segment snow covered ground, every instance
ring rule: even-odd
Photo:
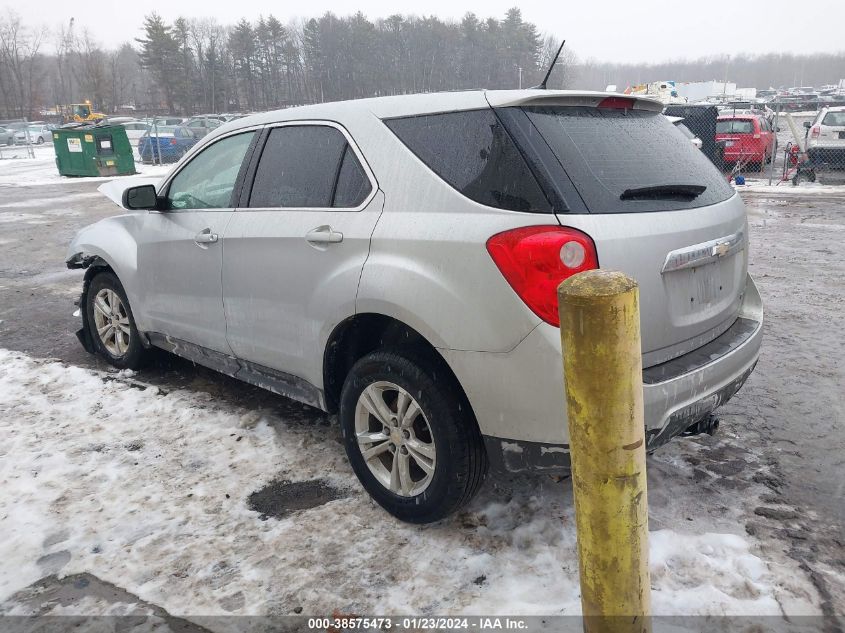
[[[15,614],[34,612],[19,592],[44,576],[90,573],[176,615],[377,613],[384,614],[578,614],[580,609],[570,483],[537,477],[490,480],[466,512],[432,527],[409,526],[390,518],[360,490],[346,461],[337,427],[308,408],[286,402],[284,409],[254,410],[220,402],[200,392],[177,389],[168,392],[136,381],[130,372],[105,374],[0,349],[0,611]],[[692,615],[818,613],[818,596],[796,563],[745,534],[743,518],[763,489],[704,480],[696,468],[703,445],[733,451],[739,461],[753,462],[757,456],[730,446],[730,432],[722,439],[706,437],[676,440],[649,459],[651,518],[651,567],[654,613]],[[249,494],[278,479],[301,481],[321,479],[339,491],[338,499],[279,519],[263,517],[248,507]],[[52,613],[112,613],[115,606],[89,599],[53,608]]]
[[[55,160],[55,154],[52,143],[34,147],[35,158],[28,157],[27,149],[23,146],[2,149],[2,159],[0,159],[0,186],[34,186],[67,183],[77,183],[83,180],[87,182],[103,182],[115,180],[114,176],[106,177],[88,177],[84,178],[64,177],[59,175]],[[136,154],[135,159],[135,168],[140,176],[149,177],[156,177],[166,175],[173,165],[144,165]]]
[[[772,186],[768,184],[768,178],[754,179],[746,177],[744,185],[733,185],[740,194],[745,193],[811,196],[845,196],[845,185],[828,185],[817,182],[810,182],[803,179],[797,186],[793,186],[790,181],[781,182],[775,177]]]

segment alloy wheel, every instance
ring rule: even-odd
[[[123,356],[129,348],[131,336],[131,328],[128,313],[124,304],[119,295],[113,290],[109,288],[103,288],[96,295],[93,304],[94,325],[101,342],[107,351],[115,357]]]
[[[405,497],[411,497],[421,494],[430,484],[436,468],[436,451],[431,428],[417,401],[403,388],[391,382],[381,381],[371,384],[363,390],[358,399],[355,412],[355,430],[358,447],[368,468],[380,483],[394,494]]]

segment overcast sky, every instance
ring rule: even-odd
[[[170,21],[178,17],[215,17],[221,24],[232,24],[242,17],[254,20],[259,16],[273,14],[286,24],[291,18],[319,16],[328,10],[342,15],[361,10],[372,20],[395,13],[419,13],[457,20],[470,11],[481,17],[503,17],[508,7],[517,6],[522,10],[524,19],[534,22],[542,32],[564,38],[581,59],[591,58],[613,61],[658,61],[681,58],[692,58],[723,53],[784,51],[801,53],[845,51],[845,7],[842,0],[813,0],[804,4],[792,0],[742,1],[720,0],[686,0],[671,2],[652,0],[521,0],[432,0],[405,4],[382,0],[359,0],[353,4],[327,0],[311,0],[307,2],[272,2],[268,0],[177,0],[140,2],[136,0],[99,0],[92,2],[69,2],[65,0],[8,0],[2,4],[15,11],[29,24],[44,25],[54,30],[74,17],[77,31],[85,27],[104,45],[111,47],[139,36],[143,16],[154,10]]]

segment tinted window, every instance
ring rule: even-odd
[[[231,207],[231,198],[235,183],[245,155],[254,135],[253,131],[228,137],[214,143],[205,149],[188,163],[172,180],[168,192],[169,209],[192,209],[225,208]]]
[[[753,121],[747,120],[723,120],[717,122],[716,130],[717,134],[733,133],[738,134],[750,134],[754,133]]]
[[[336,185],[333,207],[351,208],[360,205],[371,191],[371,184],[352,149],[347,144],[343,157]]]
[[[514,143],[491,109],[479,110],[392,119],[385,122],[407,147],[441,178],[464,195],[475,201],[488,206],[520,211],[551,212],[551,206]]]
[[[286,126],[273,129],[268,138],[257,168],[248,206],[255,208],[286,208],[331,207],[335,182],[346,145],[346,140],[341,132],[332,127],[311,125],[307,126]]]
[[[659,211],[699,207],[727,200],[734,194],[724,177],[695,146],[672,129],[672,125],[660,112],[584,107],[532,107],[523,109],[562,165],[590,211],[597,213]],[[623,199],[623,192],[646,187],[662,187],[665,193],[648,198]],[[672,192],[672,185],[699,185],[707,188],[693,199]]]

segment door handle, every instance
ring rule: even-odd
[[[206,244],[212,243],[216,243],[219,238],[218,234],[212,233],[210,228],[206,228],[195,236],[194,240],[197,245],[202,246]]]
[[[343,239],[343,233],[334,231],[329,225],[322,225],[306,233],[305,238],[309,243],[340,243]]]

